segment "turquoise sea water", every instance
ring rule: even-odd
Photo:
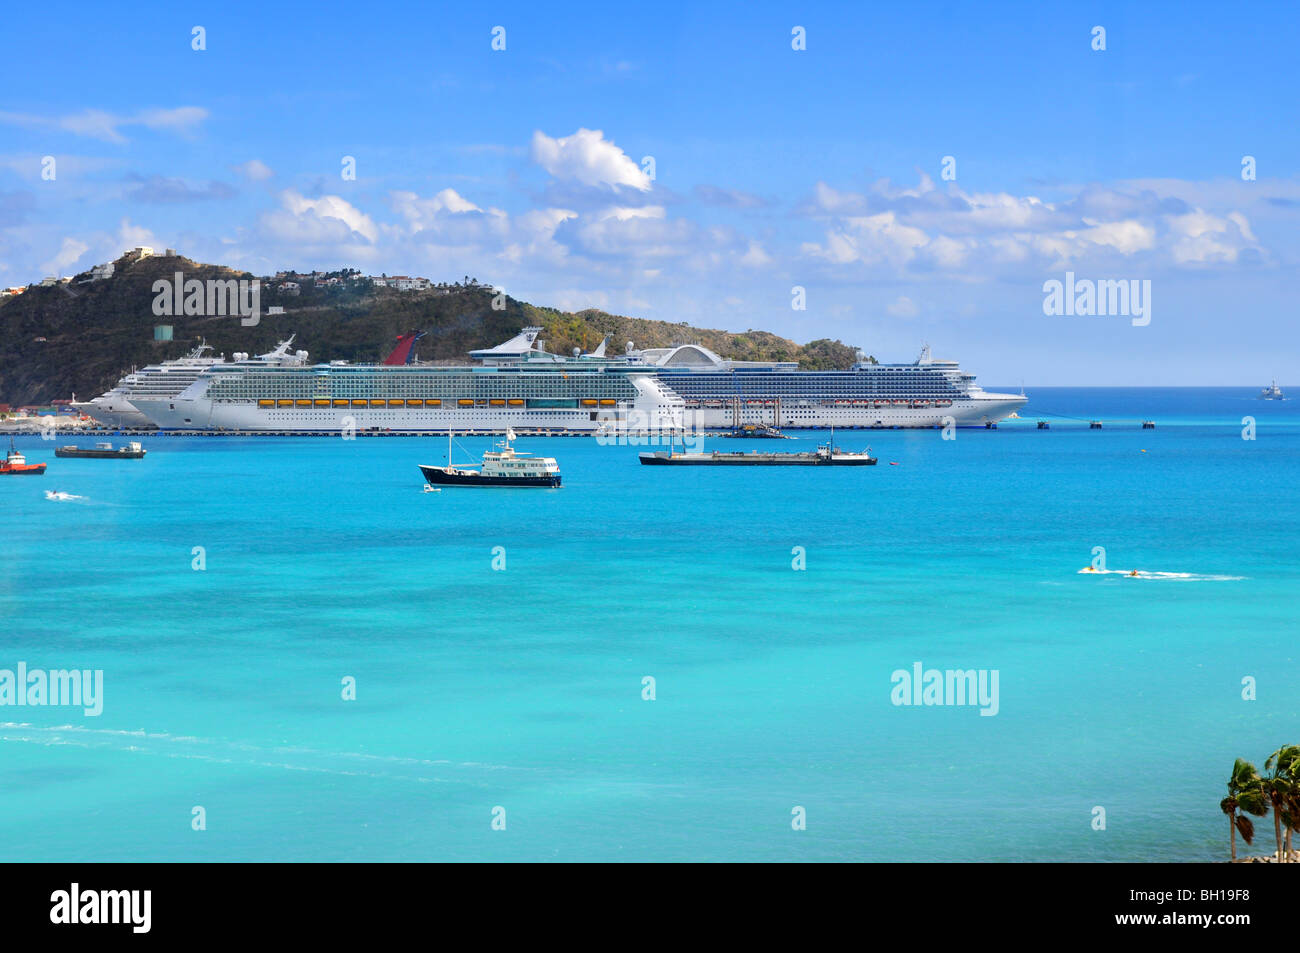
[[[841,447],[871,446],[881,465],[856,469],[669,469],[637,466],[637,448],[597,446],[591,439],[521,439],[517,447],[559,458],[562,490],[422,489],[416,464],[443,460],[443,438],[145,438],[146,461],[59,461],[38,437],[18,438],[30,459],[50,462],[45,477],[0,479],[0,667],[103,669],[105,711],[0,707],[0,860],[1223,860],[1228,826],[1217,806],[1234,756],[1262,761],[1279,744],[1300,742],[1299,403],[1253,401],[1254,389],[1033,390],[1025,418],[994,431],[836,433]],[[914,664],[999,671],[999,714],[983,718],[974,707],[893,706],[891,674]],[[1111,568],[1194,574],[1192,579],[1082,576],[1100,545]],[[728,448],[810,449],[824,433],[787,443],[727,441]],[[1258,419],[1257,440],[1242,440],[1242,416]],[[1243,677],[1257,679],[1258,700],[1241,699]],[[341,699],[343,677],[356,678],[357,700]],[[207,830],[191,830],[194,806],[206,809]],[[1092,830],[1093,807],[1106,809],[1106,831]],[[642,700],[642,677],[655,678],[656,700]],[[806,809],[807,830],[792,830],[794,807]],[[806,570],[792,570],[793,548],[804,547]],[[493,547],[504,547],[505,571],[493,570]],[[496,806],[505,808],[506,830],[491,828]],[[1067,417],[1106,419],[1101,432]],[[85,498],[48,501],[45,489]]]

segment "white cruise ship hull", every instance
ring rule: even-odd
[[[316,433],[376,430],[437,433],[501,432],[508,426],[521,430],[547,429],[594,434],[603,431],[649,432],[666,430],[715,431],[730,429],[737,420],[732,408],[684,408],[664,405],[593,412],[577,409],[438,409],[376,408],[338,409],[261,408],[245,403],[225,403],[199,398],[141,402],[148,419],[162,429]],[[1028,399],[1018,395],[987,394],[982,397],[957,400],[948,407],[915,408],[911,407],[865,408],[846,406],[782,406],[776,421],[776,407],[740,407],[740,424],[772,424],[784,429],[813,428],[941,428],[950,422],[957,427],[981,426],[1001,420],[1022,408]]]
[[[436,434],[476,432],[497,433],[510,426],[518,430],[550,429],[568,432],[596,433],[611,430],[637,429],[681,429],[682,408],[649,411],[629,414],[626,410],[594,412],[577,409],[431,409],[383,408],[333,409],[261,408],[242,403],[223,403],[201,399],[143,402],[146,413],[161,429],[312,433],[385,430]],[[664,423],[650,426],[642,421],[660,420]]]
[[[135,370],[121,379],[112,389],[87,402],[75,402],[72,406],[103,425],[116,428],[151,429],[157,425],[137,406],[144,401],[160,401],[173,398],[187,389],[206,371],[226,365],[224,357],[204,357],[203,352],[211,349],[203,343],[184,357]],[[292,336],[286,341],[280,342],[276,349],[255,359],[255,363],[276,364],[293,364],[306,362],[305,350],[290,356],[288,349],[293,340]]]
[[[738,425],[767,425],[782,429],[817,428],[942,428],[950,422],[957,427],[982,426],[1002,420],[1015,413],[1027,403],[1027,398],[1020,395],[982,393],[953,400],[949,406],[936,406],[931,402],[922,402],[925,406],[887,402],[879,408],[869,401],[860,402],[873,406],[838,405],[831,403],[782,403],[778,406],[774,401],[747,404],[739,407],[694,407],[688,402],[686,412],[687,422],[694,421],[697,430],[726,430]]]
[[[72,405],[75,409],[107,427],[133,429],[149,429],[155,426],[152,421],[129,401],[119,396],[107,394],[87,402],[77,402]]]
[[[314,433],[331,434],[350,431],[402,431],[431,433],[500,432],[511,426],[518,430],[548,429],[569,432],[679,430],[684,426],[683,401],[658,383],[652,375],[628,376],[635,396],[622,398],[610,407],[507,407],[485,405],[436,407],[358,406],[267,407],[250,400],[233,400],[207,397],[202,383],[175,397],[153,400],[137,400],[137,408],[161,429]]]

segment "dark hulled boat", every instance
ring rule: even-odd
[[[139,442],[130,442],[125,447],[114,448],[111,443],[100,442],[93,448],[81,448],[74,446],[67,446],[56,448],[54,456],[62,458],[102,459],[142,459],[147,453]]]
[[[561,475],[555,459],[547,457],[532,457],[528,454],[516,452],[511,445],[514,438],[513,430],[508,430],[505,441],[498,444],[498,449],[485,453],[481,464],[476,467],[459,467],[451,464],[451,434],[448,440],[448,466],[418,465],[429,485],[440,486],[554,487],[561,486]]]

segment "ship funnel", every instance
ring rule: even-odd
[[[388,366],[411,364],[414,359],[414,344],[428,332],[424,331],[412,331],[398,337],[396,346],[382,363]]]

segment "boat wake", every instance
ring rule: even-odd
[[[408,781],[419,783],[455,783],[489,785],[484,772],[524,770],[477,762],[459,762],[343,751],[329,751],[297,746],[270,746],[138,730],[96,729],[73,725],[46,727],[24,723],[0,722],[0,741],[52,746],[65,746],[211,762],[234,766],[320,773],[332,775]]]
[[[1115,569],[1096,569],[1092,567],[1085,567],[1077,572],[1086,575],[1118,575],[1129,578],[1163,580],[1206,581],[1238,581],[1247,577],[1219,574],[1207,574]]]
[[[60,491],[44,490],[45,499],[55,501],[79,501],[86,500],[87,497]]]

